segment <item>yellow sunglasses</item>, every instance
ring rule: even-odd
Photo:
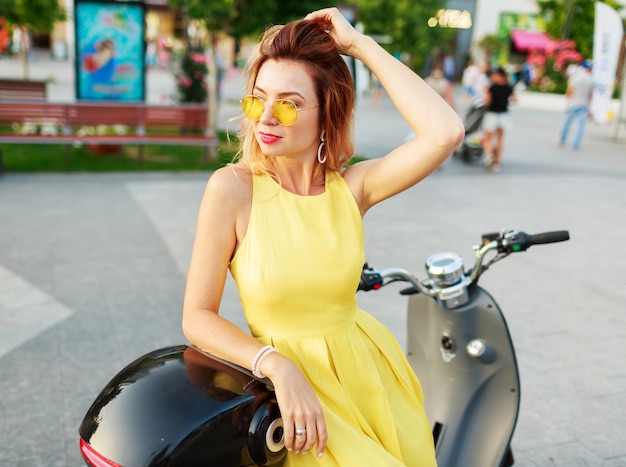
[[[297,119],[298,112],[309,109],[314,108],[319,106],[319,104],[313,106],[302,108],[298,108],[294,102],[284,99],[277,99],[272,102],[272,112],[274,117],[280,125],[285,126],[293,125]],[[260,97],[252,95],[247,95],[241,99],[241,107],[246,117],[253,121],[259,121],[265,109],[266,101]]]

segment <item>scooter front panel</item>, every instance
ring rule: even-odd
[[[407,356],[422,384],[425,400],[425,409],[431,423],[436,429],[437,458],[440,467],[499,467],[506,454],[516,424],[520,398],[519,376],[513,346],[505,320],[498,305],[486,291],[477,286],[467,304],[455,309],[444,308],[431,298],[418,294],[409,297],[407,320],[408,337]]]

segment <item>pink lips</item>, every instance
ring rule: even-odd
[[[259,139],[265,144],[272,144],[280,140],[282,138],[273,134],[259,133]]]

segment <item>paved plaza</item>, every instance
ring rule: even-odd
[[[570,242],[535,247],[506,259],[485,273],[481,283],[502,306],[515,344],[522,381],[522,404],[513,446],[517,467],[626,467],[626,260],[626,128],[621,127],[616,141],[612,126],[589,123],[581,151],[552,146],[563,118],[563,98],[522,92],[511,112],[513,125],[507,135],[501,173],[488,173],[479,164],[469,165],[452,158],[421,184],[371,210],[365,218],[367,259],[376,268],[398,266],[424,277],[423,263],[430,254],[447,249],[458,253],[471,265],[473,246],[483,233],[506,227],[531,233],[567,229],[572,236]],[[96,174],[0,174],[0,467],[83,466],[78,447],[78,427],[89,405],[109,379],[128,362],[155,348],[185,342],[180,325],[183,293],[199,203],[209,173],[148,173]],[[402,142],[410,130],[387,100],[374,109],[367,94],[360,99],[355,118],[356,151],[375,158]],[[388,325],[404,347],[406,343],[405,300],[393,286],[379,292],[359,295],[360,304]],[[72,66],[38,55],[30,66],[33,78],[53,77],[49,92],[51,100],[73,100]],[[167,101],[174,83],[167,71],[151,70],[147,80],[149,102]],[[234,73],[225,84],[225,101],[220,110],[220,127],[236,112],[235,101],[241,93],[241,78]],[[245,327],[234,285],[228,282],[221,313]],[[19,76],[19,63],[0,59],[0,77]]]

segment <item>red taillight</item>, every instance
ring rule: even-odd
[[[109,460],[97,452],[87,443],[80,437],[80,449],[82,454],[84,458],[90,466],[95,467],[123,467],[118,464]]]

